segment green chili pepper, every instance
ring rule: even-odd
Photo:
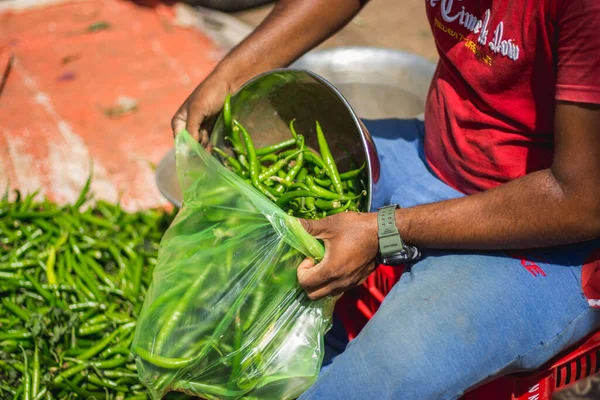
[[[238,157],[238,160],[242,167],[246,169],[246,170],[250,170],[250,167],[245,155],[244,154],[240,154],[236,157]]]
[[[180,369],[189,365],[196,360],[196,357],[178,358],[171,358],[160,356],[156,354],[151,354],[146,350],[140,347],[136,347],[134,351],[136,355],[148,362],[159,367],[167,369]]]
[[[235,385],[239,377],[240,371],[240,365],[242,358],[242,354],[241,349],[243,337],[243,330],[239,314],[239,310],[234,319],[234,336],[233,355],[231,372],[229,380],[231,382]]]
[[[134,378],[137,382],[138,375],[135,373],[133,373],[125,371],[119,371],[105,370],[107,371],[103,371],[103,375],[107,377],[108,378]]]
[[[233,139],[232,130],[233,126],[232,124],[231,101],[231,94],[227,94],[227,95],[224,102],[223,111],[223,118],[225,130],[226,134],[231,136]]]
[[[60,231],[60,229],[54,225],[42,219],[34,219],[32,222],[37,225],[41,228],[45,230],[47,232],[51,232],[57,235]]]
[[[99,399],[104,396],[104,393],[100,392],[92,392],[82,389],[76,385],[69,381],[65,381],[65,385],[66,385],[81,398],[90,399],[94,398]]]
[[[55,211],[48,211],[44,212],[44,211],[35,212],[31,211],[25,212],[12,212],[7,215],[13,219],[20,220],[31,220],[37,218],[43,219],[50,218],[57,216],[61,212],[57,210]]]
[[[56,251],[55,247],[51,247],[49,251],[49,253],[48,257],[46,261],[46,277],[49,284],[54,285],[57,283],[56,275],[54,271],[54,267],[56,260]]]
[[[313,197],[306,197],[306,209],[310,211],[310,210],[314,210],[316,207],[317,201],[318,200]]]
[[[38,265],[38,260],[25,260],[21,261],[13,262],[5,264],[0,264],[0,270],[9,270],[24,269],[32,267]]]
[[[321,157],[311,151],[306,151],[304,156],[305,160],[306,161],[326,171],[326,167],[324,162],[321,158]]]
[[[24,361],[23,366],[24,364],[23,381],[23,398],[27,400],[31,400],[31,383],[28,366],[28,359],[24,348],[21,345],[22,354],[23,352]]]
[[[88,254],[78,256],[79,260],[84,264],[94,271],[94,272],[109,288],[113,289],[117,288],[115,284],[111,279],[104,271],[104,269]]]
[[[52,398],[46,387],[43,387],[33,399],[36,400],[41,400],[45,397],[48,399],[52,399]]]
[[[277,152],[285,148],[292,146],[296,144],[296,139],[290,139],[276,144],[256,149],[256,155],[258,156],[262,156],[273,153]]]
[[[288,157],[293,154],[298,152],[298,149],[290,149],[288,150],[278,153],[278,159],[280,159]],[[308,152],[308,150],[304,150],[307,152]]]
[[[343,194],[340,176],[334,159],[330,151],[329,146],[326,140],[320,125],[317,120],[316,125],[317,139],[319,144],[320,152],[322,158],[325,164],[325,168],[331,180],[335,190],[339,194]]]
[[[289,162],[290,158],[291,158],[299,153],[301,154],[302,153],[301,149],[300,151],[296,152],[285,158],[279,160],[264,171],[259,174],[258,180],[262,182],[263,181],[277,173],[279,171]]]
[[[129,345],[130,345],[133,338],[133,336],[132,336],[125,342],[124,342],[122,346],[110,348],[105,349],[101,354],[100,352],[100,358],[106,359],[107,358],[111,356],[118,355],[128,357],[131,351],[130,352]]]
[[[224,139],[229,141],[233,148],[236,153],[242,153],[243,149],[241,143],[239,133],[239,129],[232,125],[232,120],[231,104],[230,100],[231,96],[230,94],[226,97],[223,108],[223,117],[225,134]]]
[[[272,200],[275,201],[275,196],[268,191],[264,185],[260,182],[259,178],[260,164],[257,158],[255,149],[251,138],[249,134],[243,126],[238,122],[234,120],[234,124],[239,128],[242,134],[243,141],[248,155],[249,160],[250,172],[250,178],[252,182],[253,186],[266,196]]]
[[[341,195],[327,190],[315,185],[313,178],[311,176],[307,176],[306,181],[307,186],[310,191],[314,193],[313,196],[331,200],[338,200],[342,201],[355,200],[360,197],[366,195],[366,191],[364,191],[359,194],[355,196],[343,194]]]
[[[313,197],[316,195],[311,191],[300,190],[296,190],[294,191],[289,191],[280,197],[276,202],[277,205],[282,208],[288,203],[292,200],[299,197]]]
[[[297,190],[304,190],[308,191],[309,190],[305,183],[297,182],[288,187],[288,191]]]
[[[113,230],[119,230],[118,226],[113,225],[112,223],[103,219],[94,216],[90,214],[87,214],[83,213],[78,215],[80,219],[95,225]]]
[[[314,177],[313,179],[315,183],[324,188],[327,188],[331,186],[331,180],[327,179],[321,179],[317,177]]]
[[[101,379],[95,375],[91,374],[87,377],[88,382],[97,386],[109,388],[115,390],[119,390],[123,391],[124,390],[128,390],[128,387],[119,385],[115,382],[109,379],[105,378]]]
[[[363,164],[360,168],[340,174],[340,179],[343,181],[349,181],[354,178],[360,175],[366,164]],[[314,181],[321,186],[326,187],[331,186],[333,182],[329,179],[324,179],[314,178]]]
[[[101,323],[97,324],[90,324],[85,326],[81,326],[78,330],[77,334],[79,335],[77,336],[87,336],[91,335],[96,334],[105,330],[109,327],[109,323]]]
[[[77,199],[73,205],[73,209],[78,210],[85,202],[91,186],[92,177],[93,173],[93,167],[94,166],[90,165],[90,172],[82,190],[81,191]]]
[[[198,288],[201,285],[208,274],[209,270],[207,268],[203,273],[199,275],[191,285],[190,284],[185,293],[171,314],[171,316],[162,327],[155,341],[154,346],[159,352],[163,350],[163,347],[167,339],[178,323],[180,318],[189,306],[191,301],[194,297]]]
[[[213,151],[220,155],[230,165],[236,170],[241,172],[242,170],[242,166],[238,160],[231,156],[230,156],[226,153],[217,147],[213,147],[212,150]]]
[[[290,168],[284,179],[288,181],[293,181],[299,173],[303,166],[304,160],[304,152],[302,151],[296,157],[294,166]],[[300,146],[299,144],[300,150],[305,150],[304,149],[304,140],[302,137],[300,140]]]
[[[278,162],[276,161],[280,158],[275,154],[269,154],[258,158],[261,163],[267,163],[265,162],[273,163]]]
[[[303,167],[302,167],[299,173],[296,178],[296,181],[299,182],[303,182],[308,173],[308,169]]]
[[[328,211],[339,208],[343,205],[342,204],[340,200],[329,200],[317,199],[315,202],[315,206],[322,210]]]
[[[177,390],[188,391],[192,393],[206,393],[214,396],[232,398],[238,398],[247,393],[247,389],[239,390],[231,390],[225,389],[216,385],[212,385],[204,384],[196,382],[191,382],[180,380],[174,384],[173,388]]]
[[[360,174],[364,169],[366,165],[366,162],[365,162],[357,169],[352,170],[344,173],[341,173],[340,176],[341,180],[348,180],[356,177],[360,175]]]
[[[34,341],[34,356],[33,361],[32,384],[31,395],[34,399],[38,396],[40,381],[40,369],[39,350],[37,345]]]
[[[277,191],[279,195],[285,190],[285,188],[292,186],[294,183],[291,181],[284,178],[281,178],[277,176],[272,176],[267,179],[281,184],[282,188],[283,189],[277,190]]]
[[[26,323],[30,321],[31,317],[28,312],[6,298],[2,298],[2,302],[3,306],[14,314]]]
[[[265,284],[262,282],[260,282],[253,295],[253,298],[250,310],[248,312],[246,320],[243,326],[243,331],[248,331],[256,319],[260,312],[265,293],[264,292],[264,288]]]
[[[351,204],[352,204],[352,200],[348,200],[344,206],[327,211],[327,216],[332,215],[343,212],[347,211]]]
[[[290,120],[289,124],[289,128],[295,140],[298,140],[298,135],[296,131],[294,125],[295,121],[295,117],[294,119]]]
[[[30,276],[29,274],[25,273],[24,272],[24,277],[29,281],[30,281],[33,287],[44,299],[50,303],[52,303],[54,299],[54,297],[50,292],[43,288],[41,284],[35,279]]]
[[[124,357],[118,354],[114,357],[114,358],[106,360],[98,361],[93,361],[88,364],[91,366],[97,368],[106,369],[110,369],[119,367],[127,363],[127,357]]]
[[[104,349],[118,334],[124,331],[130,330],[134,328],[135,324],[136,323],[133,322],[122,325],[107,336],[95,345],[93,346],[85,352],[78,356],[78,360],[86,360],[94,356]]]
[[[92,294],[94,299],[102,300],[106,297],[100,293],[98,286],[98,282],[83,266],[76,262],[75,261],[72,265],[73,270],[77,276],[81,279],[87,288]]]

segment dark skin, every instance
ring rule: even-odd
[[[560,102],[556,105],[555,128],[555,153],[552,168],[534,172],[491,190],[457,199],[417,206],[396,211],[396,224],[402,237],[407,243],[426,248],[489,250],[541,247],[578,242],[600,238],[600,106]],[[363,282],[375,267],[373,261],[378,249],[376,213],[359,214],[348,213],[335,215],[319,221],[302,221],[307,231],[325,242],[326,254],[322,262],[316,265],[308,258],[298,268],[298,280],[312,299],[338,294]]]
[[[213,116],[221,110],[224,98],[229,93],[235,92],[244,82],[261,73],[273,69],[287,66],[347,24],[362,8],[360,1],[346,0],[279,0],[272,11],[256,30],[226,56],[209,76],[195,89],[178,110],[172,120],[173,133],[176,134],[185,128],[204,146],[208,146],[208,132],[211,126]]]
[[[573,243],[600,238],[600,106],[580,103],[557,102],[555,112],[555,152],[552,168],[534,172],[491,190],[463,198],[396,210],[396,224],[405,242],[424,248],[487,250],[531,248]],[[345,0],[281,0],[260,27],[226,57],[211,75],[188,98],[173,119],[173,129],[176,133],[185,126],[206,146],[210,117],[219,111],[226,94],[237,89],[246,80],[269,69],[285,66],[338,30],[360,10],[361,2]],[[338,294],[363,282],[375,267],[374,260],[378,247],[376,213],[343,213],[315,221],[301,221],[308,232],[325,242],[326,252],[324,259],[316,265],[309,258],[298,267],[298,280],[312,300]]]

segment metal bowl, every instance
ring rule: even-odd
[[[291,66],[295,68],[313,70],[312,74],[307,72],[309,81],[316,80],[312,85],[322,85],[330,89],[335,86],[329,95],[334,99],[342,99],[355,120],[356,114],[362,118],[405,118],[414,117],[423,112],[427,92],[434,70],[434,65],[420,57],[403,51],[365,47],[345,47],[308,53]],[[265,101],[261,107],[266,107],[261,113],[263,121],[255,120],[248,126],[244,118],[249,116],[237,115],[234,104],[234,116],[247,127],[259,146],[289,137],[287,126],[288,118],[294,117],[298,120],[296,127],[303,133],[314,137],[313,121],[317,118],[323,126],[325,119],[317,115],[328,114],[330,106],[325,100],[319,99],[305,110],[294,107],[280,115],[270,115],[266,111],[270,106],[272,114],[277,113],[271,104],[273,100]],[[182,197],[175,169],[175,153],[172,149],[161,161],[157,167],[156,178],[158,188],[171,203],[180,206]],[[357,138],[359,133],[354,122],[351,126],[354,137],[340,129],[332,129],[324,125],[324,130],[328,139],[334,134],[336,139],[332,144],[334,155],[339,159],[344,157],[343,147],[336,146],[352,144],[355,150],[362,148],[364,154],[366,144]],[[369,188],[373,185],[379,170],[376,164],[376,157],[371,156]],[[301,101],[305,91],[298,93],[287,90],[285,102]],[[368,133],[364,130],[365,141],[370,142]],[[250,114],[254,107],[243,112]],[[274,100],[284,101],[275,95]]]
[[[292,69],[277,69],[262,74],[245,83],[231,98],[232,116],[248,130],[257,148],[274,144],[292,138],[288,125],[294,118],[296,131],[304,135],[307,146],[319,150],[316,134],[316,122],[318,121],[324,131],[332,154],[341,172],[351,169],[351,160],[357,166],[367,163],[363,178],[368,191],[365,211],[370,209],[372,188],[379,175],[379,163],[372,138],[347,101],[335,87],[324,79],[311,71]],[[217,120],[211,134],[211,144],[223,148],[227,147],[222,139],[225,134],[222,114]]]

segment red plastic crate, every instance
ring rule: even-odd
[[[532,372],[520,374],[514,374],[498,378],[474,389],[465,394],[462,400],[550,400],[554,391],[600,371],[600,331],[591,335],[580,343],[558,356],[544,367]],[[403,271],[403,267],[391,267],[381,265],[371,274],[363,284],[352,290],[345,293],[336,304],[336,313],[342,321],[348,333],[349,340],[355,338],[363,327],[379,308],[385,296],[399,279]]]

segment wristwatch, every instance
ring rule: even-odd
[[[395,222],[395,210],[400,206],[396,204],[382,207],[378,209],[378,229],[379,251],[375,260],[380,264],[394,266],[416,262],[420,258],[421,254],[419,250],[414,246],[405,244],[401,238]]]

